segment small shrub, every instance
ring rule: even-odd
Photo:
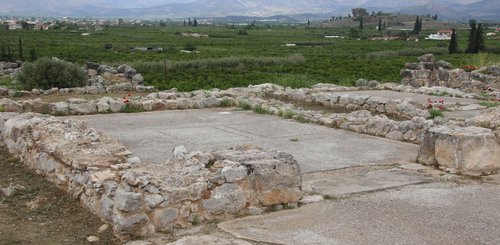
[[[106,43],[105,42],[104,47],[106,50],[110,50],[113,49],[113,44],[111,43]]]
[[[220,102],[220,107],[232,107],[234,105],[232,100],[226,98],[224,99]]]
[[[301,123],[307,123],[307,119],[303,116],[305,115],[299,114],[298,113],[295,117],[295,120]]]
[[[238,107],[244,110],[251,110],[251,106],[247,101],[241,100],[238,103]]]
[[[284,111],[281,111],[281,115],[280,116],[286,119],[291,119],[295,114],[295,112],[289,109],[288,109]]]
[[[195,45],[190,43],[189,43],[185,45],[184,50],[191,51],[196,51],[197,49]]]
[[[138,113],[144,111],[139,106],[130,104],[126,104],[122,109],[121,111],[124,113]]]
[[[293,138],[289,140],[292,142],[297,142],[300,140],[297,138]]]
[[[0,105],[0,112],[5,112],[5,110],[3,106],[4,105]]]
[[[256,113],[259,114],[267,114],[270,112],[262,107],[263,106],[258,105],[252,110]]]
[[[195,214],[191,223],[193,226],[196,226],[200,224],[201,222],[199,216],[196,214]]]
[[[86,85],[87,81],[87,76],[84,70],[80,67],[78,65],[67,62],[61,60],[45,58],[41,58],[33,63],[26,63],[23,67],[20,74],[18,75],[17,79],[22,88],[28,90],[36,88],[46,90],[55,87],[60,88],[81,87]]]
[[[248,33],[246,29],[241,29],[243,30],[239,30],[237,34],[240,35],[248,35]]]
[[[437,110],[437,109],[432,108],[430,109],[429,110],[429,111],[431,119],[433,119],[437,117],[443,117],[443,114],[441,110]]]
[[[487,121],[481,121],[479,124],[480,127],[487,128],[491,128],[491,122]]]

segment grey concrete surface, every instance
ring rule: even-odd
[[[462,186],[450,183],[432,183],[423,185],[409,186],[401,189],[353,196],[346,198],[321,202],[304,206],[300,208],[244,218],[222,223],[218,227],[238,237],[263,242],[298,245],[304,244],[422,244],[500,244],[500,186],[496,184],[477,184]]]
[[[399,187],[410,185],[420,184],[433,182],[438,180],[435,178],[429,177],[413,172],[396,169],[390,169],[388,170],[384,170],[352,175],[345,173],[339,175],[335,173],[321,172],[321,174],[313,173],[314,177],[310,178],[306,174],[303,178],[303,189],[323,195],[336,197],[359,193],[377,191]]]
[[[396,163],[414,161],[417,155],[418,146],[354,133],[311,124],[303,124],[273,116],[256,114],[248,111],[236,111],[229,109],[209,109],[203,110],[169,111],[141,113],[137,114],[107,114],[71,117],[88,122],[89,126],[105,132],[117,138],[145,162],[154,164],[163,163],[172,156],[171,150],[176,146],[183,145],[190,150],[202,150],[246,144],[252,144],[271,148],[290,153],[296,158],[300,165],[302,172],[311,172],[336,169],[359,165],[369,165],[387,163]]]

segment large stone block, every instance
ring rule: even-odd
[[[423,134],[418,159],[422,164],[436,165],[443,169],[468,175],[486,175],[496,173],[500,168],[500,145],[493,131],[484,128],[474,127],[463,127],[451,126],[439,126],[430,128]]]

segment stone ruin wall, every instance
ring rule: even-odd
[[[435,61],[434,56],[431,54],[420,56],[417,63],[407,63],[400,73],[401,77],[402,77],[401,84],[416,87],[431,87],[438,86],[459,89],[465,92],[469,93],[473,92],[478,93],[484,92],[488,89],[493,89],[500,90],[500,68],[498,65],[485,67],[475,71],[468,72],[460,68],[452,69],[452,65],[450,63],[443,61]]]
[[[82,123],[30,113],[21,114],[11,113],[0,113],[0,135],[4,143],[12,153],[19,157],[26,165],[75,197],[80,199],[82,204],[92,212],[107,222],[113,225],[115,233],[122,238],[129,236],[144,236],[159,231],[168,231],[175,228],[187,228],[198,223],[217,219],[224,220],[237,216],[261,214],[279,204],[295,208],[302,197],[300,167],[290,154],[260,148],[253,146],[242,146],[210,152],[189,152],[181,146],[174,150],[174,158],[161,165],[146,165],[114,139],[88,128]]]

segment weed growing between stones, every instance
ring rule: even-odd
[[[281,117],[286,118],[284,119],[289,119],[293,118],[294,114],[295,115],[297,114],[293,111],[289,109],[288,109],[284,111],[280,111],[278,115]]]
[[[260,114],[267,114],[270,112],[262,107],[263,106],[258,105],[254,107],[253,110],[255,113]]]
[[[429,108],[430,118],[433,119],[437,117],[443,117],[443,115],[442,111],[437,109],[431,108],[430,110]]]
[[[193,226],[196,226],[200,224],[201,223],[200,219],[198,215],[194,215],[193,219],[191,223]]]
[[[297,138],[293,138],[289,140],[293,142],[297,142],[300,140]]]
[[[490,108],[499,106],[500,104],[500,102],[481,102],[480,105],[483,106]]]
[[[130,104],[126,104],[122,109],[121,112],[126,113],[138,113],[143,111],[142,108],[141,108],[138,106]]]
[[[238,107],[244,110],[251,110],[251,105],[247,102],[243,100],[240,100],[238,103]]]
[[[226,98],[224,99],[220,102],[220,107],[230,107],[234,106],[234,105],[233,101]]]
[[[4,105],[0,105],[0,112],[4,112],[5,110],[3,106]]]
[[[308,122],[306,118],[305,119],[304,115],[300,114],[296,114],[294,119],[299,122],[302,123],[306,123]]]

